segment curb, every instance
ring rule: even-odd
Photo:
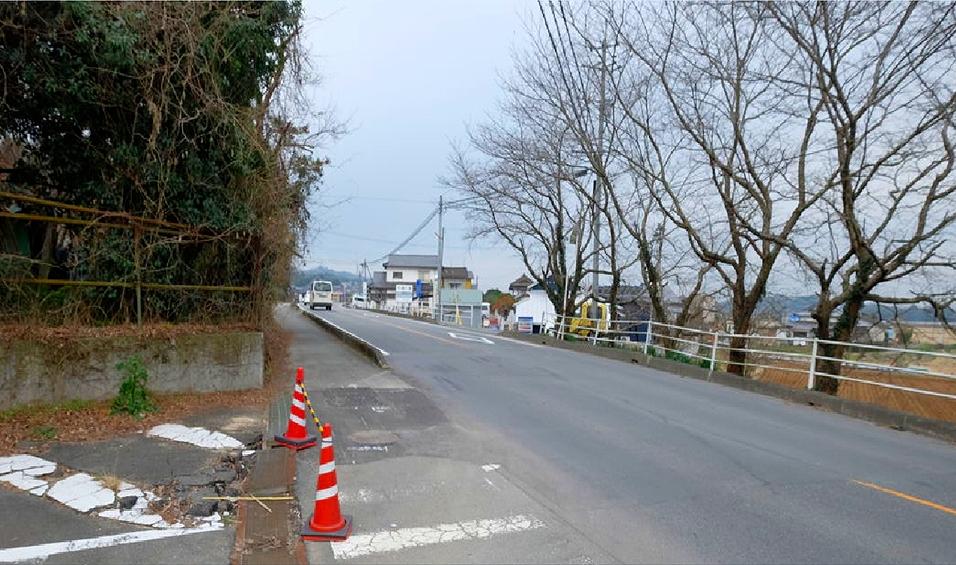
[[[264,441],[263,448],[257,455],[256,464],[243,484],[242,495],[265,496],[286,494],[293,497],[287,502],[269,501],[267,511],[257,504],[245,499],[237,502],[237,522],[235,546],[230,558],[231,565],[257,565],[263,563],[292,563],[299,565],[307,565],[304,547],[297,535],[293,536],[299,515],[298,502],[295,497],[296,459],[295,453],[280,447],[269,447],[270,442]],[[280,429],[285,421],[285,407],[289,405],[291,395],[281,394],[271,402],[267,414],[266,438],[271,437],[276,429]]]
[[[391,369],[388,364],[382,351],[378,348],[352,333],[337,325],[297,306],[296,309],[305,316],[318,324],[342,341],[351,346],[367,357],[382,369]]]
[[[816,391],[790,388],[779,384],[760,381],[721,371],[714,371],[662,358],[647,356],[640,352],[621,349],[599,348],[584,344],[569,342],[558,342],[555,337],[525,334],[509,331],[501,334],[515,339],[588,354],[629,363],[634,363],[683,377],[692,378],[813,407],[882,426],[956,443],[956,423],[927,418],[851,399],[846,399]]]

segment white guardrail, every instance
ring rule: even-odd
[[[951,391],[943,392],[866,378],[866,372],[874,371],[892,376],[931,377],[956,382],[956,354],[807,338],[750,335],[709,331],[646,320],[616,320],[611,322],[601,321],[597,333],[586,327],[586,335],[579,338],[595,345],[640,349],[645,354],[661,355],[687,361],[693,359],[712,372],[719,363],[728,364],[730,351],[741,351],[747,353],[745,361],[732,363],[747,368],[779,371],[806,375],[806,389],[813,389],[816,377],[820,376],[920,394],[956,400],[956,385]],[[547,318],[542,326],[546,331],[562,340],[571,335],[574,317],[554,315]],[[821,344],[846,347],[843,359],[823,355]],[[819,369],[819,361],[832,361],[841,364],[840,374],[827,373]],[[732,338],[742,338],[746,347],[731,347]],[[927,363],[943,366],[943,370],[922,366]],[[914,366],[911,361],[915,359],[926,360]]]

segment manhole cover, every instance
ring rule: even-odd
[[[398,436],[390,432],[382,430],[366,430],[353,433],[348,436],[350,441],[355,444],[368,445],[390,445],[398,442]]]

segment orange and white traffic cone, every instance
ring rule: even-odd
[[[304,370],[300,366],[297,371],[286,434],[275,436],[275,441],[281,445],[297,451],[305,449],[316,445],[316,437],[308,434],[305,417]]]
[[[332,426],[329,422],[322,426],[322,440],[320,452],[320,460],[313,514],[303,527],[302,534],[303,539],[309,541],[343,541],[349,537],[352,527],[352,521],[350,516],[343,516],[340,510],[332,438]]]

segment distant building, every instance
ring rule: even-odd
[[[523,274],[517,279],[509,284],[509,291],[518,299],[519,299],[527,295],[530,287],[536,282],[524,274]]]
[[[458,288],[470,289],[475,286],[473,282],[474,277],[472,272],[465,267],[442,267],[442,284],[443,288],[459,289]]]
[[[431,302],[437,282],[438,262],[438,255],[413,255],[391,254],[383,264],[385,271],[374,271],[372,281],[368,287],[368,300],[371,306],[388,310],[427,312],[431,307]],[[442,267],[442,283],[445,289],[471,289],[475,287],[474,274],[465,267]],[[406,293],[409,287],[413,288],[411,297]],[[406,292],[398,292],[399,287]]]

